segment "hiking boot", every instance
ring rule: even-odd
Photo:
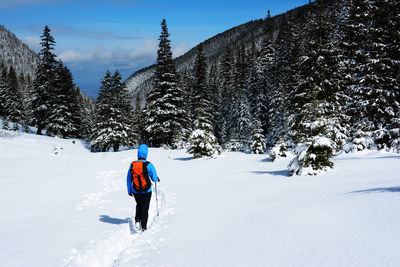
[[[141,231],[142,230],[141,227],[141,222],[140,221],[136,221],[135,224],[135,229],[136,227],[137,231]]]

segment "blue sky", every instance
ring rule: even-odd
[[[295,7],[307,4],[309,0],[258,0],[218,1],[214,0],[192,1],[173,0],[165,1],[154,0],[150,1],[120,0],[0,0],[0,23],[15,34],[37,52],[40,50],[40,36],[45,25],[49,26],[56,41],[56,53],[71,70],[76,84],[90,96],[95,97],[101,80],[108,68],[112,72],[118,69],[125,79],[136,70],[149,65],[155,63],[161,19],[166,18],[171,38],[174,57],[181,55],[199,43],[219,33],[251,20],[265,17],[269,8],[273,17]]]

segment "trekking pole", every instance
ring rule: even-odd
[[[156,200],[157,213],[157,217],[159,217],[159,212],[158,203],[158,199],[157,186],[157,182],[155,182],[155,186]]]

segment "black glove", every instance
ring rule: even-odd
[[[129,196],[133,197],[135,195],[132,193],[130,193]]]
[[[157,179],[158,177],[158,182],[160,182],[160,178],[158,176]]]

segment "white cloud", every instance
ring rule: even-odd
[[[175,58],[180,56],[184,54],[188,51],[189,51],[190,47],[185,43],[182,43],[172,47],[173,57]]]
[[[41,49],[41,47],[40,43],[41,41],[40,37],[36,36],[27,36],[22,38],[22,41],[26,44],[33,50],[36,52],[39,52]]]
[[[158,46],[158,41],[154,39],[145,39],[139,47],[123,48],[115,47],[111,49],[106,49],[103,47],[98,47],[91,51],[76,50],[70,49],[62,51],[58,57],[65,63],[72,65],[76,68],[91,67],[102,68],[135,69],[147,66],[154,63],[156,58]]]
[[[64,62],[67,63],[81,63],[93,61],[105,61],[109,60],[113,58],[112,52],[107,51],[102,47],[98,47],[93,51],[89,51],[91,52],[86,51],[68,50],[66,50],[60,53],[58,57]]]
[[[131,49],[129,56],[132,59],[145,56],[153,56],[157,54],[158,45],[158,41],[155,39],[145,39],[141,45],[141,46],[135,49]]]

